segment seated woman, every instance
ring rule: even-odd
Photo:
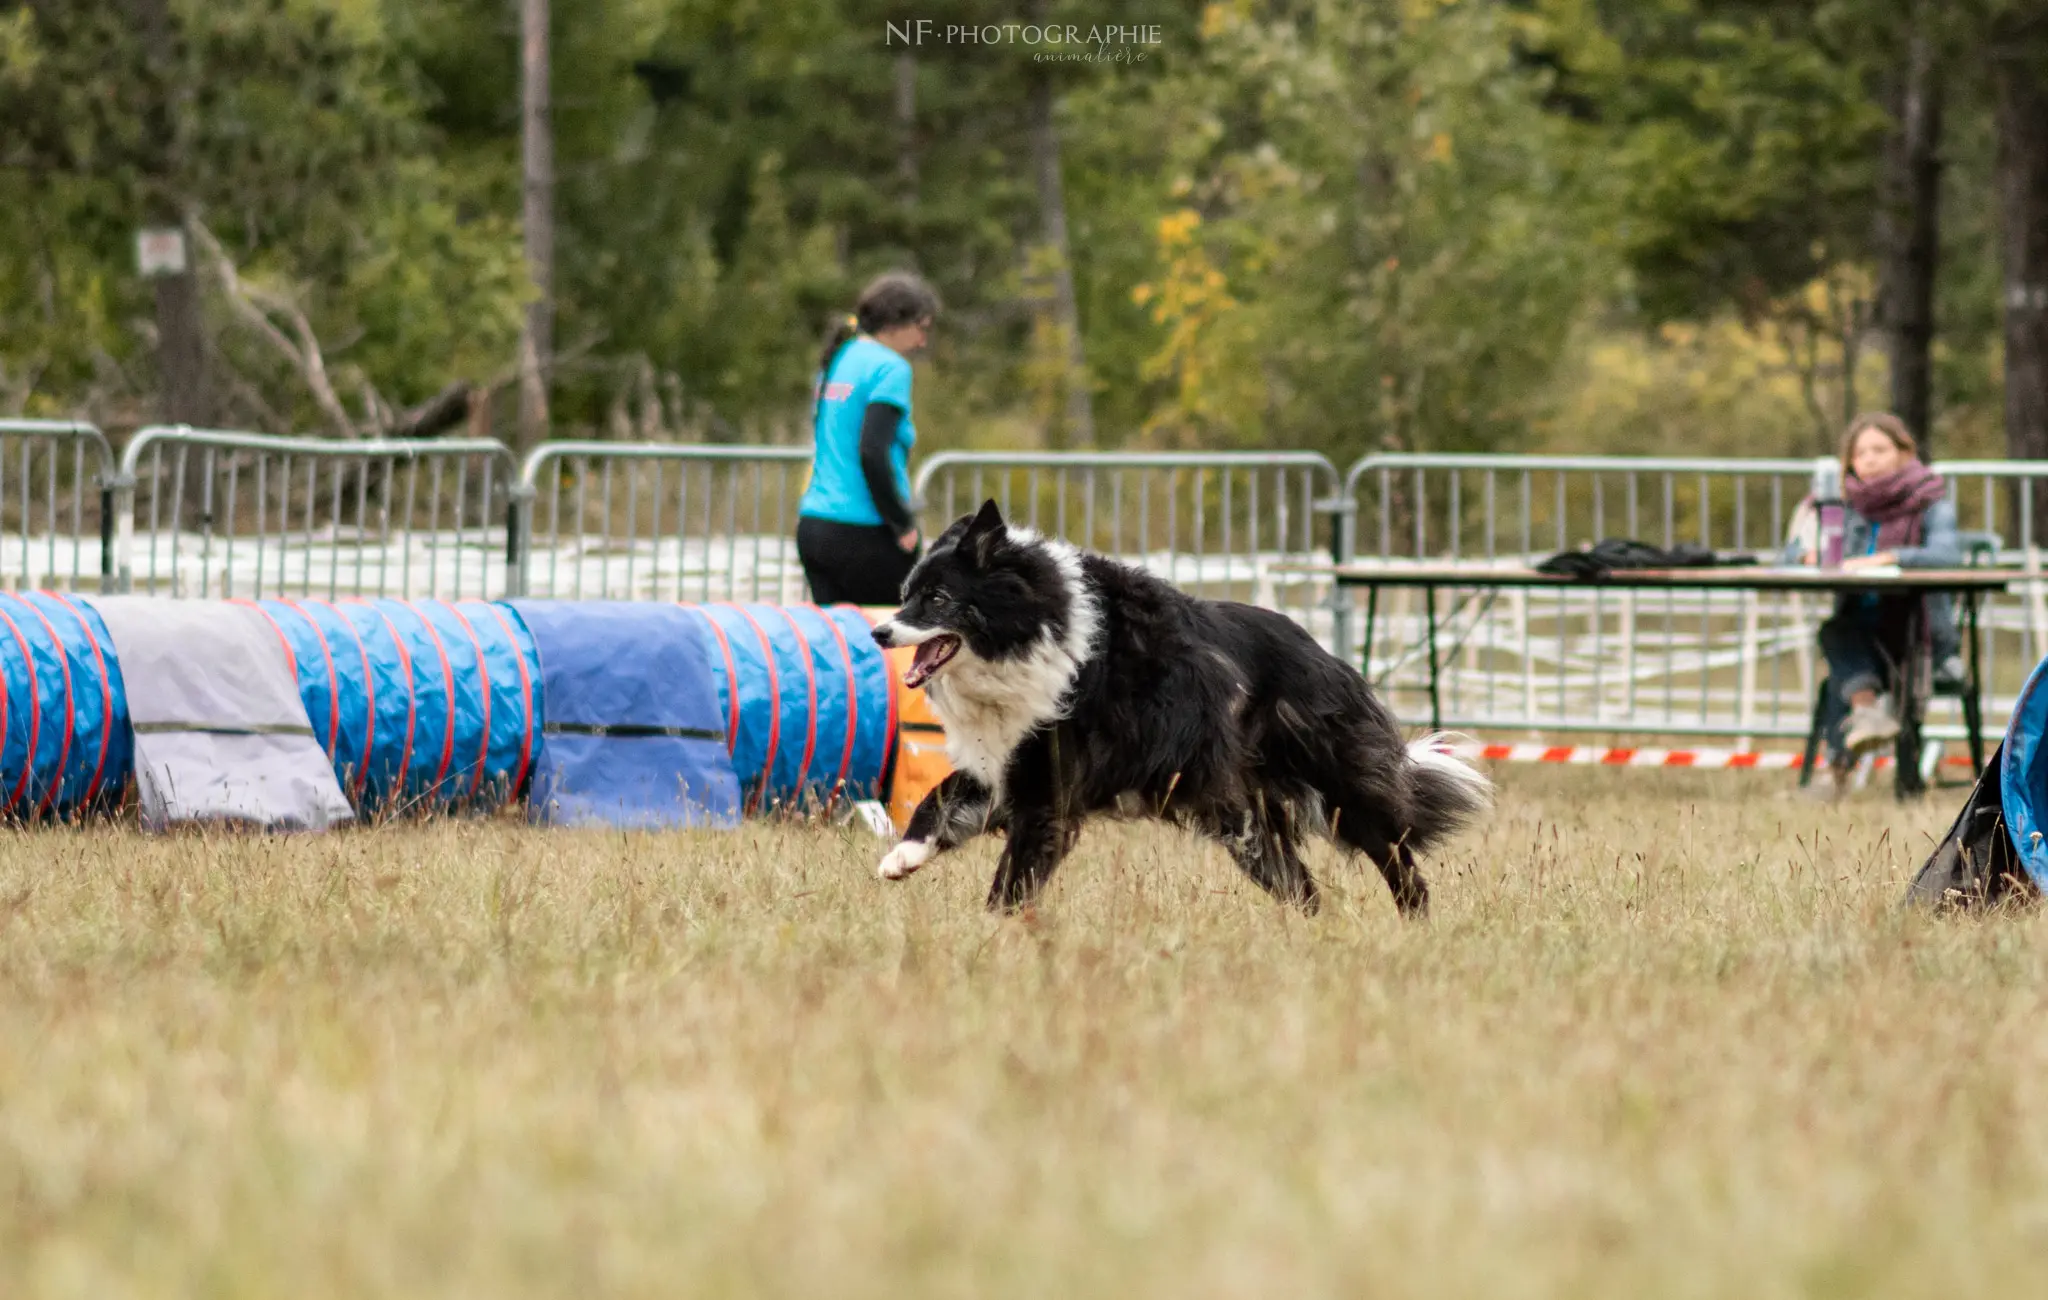
[[[1844,570],[1893,565],[1903,568],[1952,568],[1961,562],[1955,507],[1947,498],[1946,482],[1918,459],[1916,443],[1902,421],[1887,413],[1861,414],[1851,422],[1842,441],[1843,493],[1847,503],[1843,544]],[[1837,597],[1834,613],[1818,630],[1836,700],[1829,732],[1829,761],[1838,787],[1846,778],[1855,756],[1894,741],[1901,730],[1895,713],[1880,702],[1894,669],[1910,651],[1907,641],[1915,600],[1926,600],[1926,621],[1936,663],[1945,665],[1960,643],[1947,598],[1846,592]],[[1809,542],[1800,538],[1787,547],[1786,560],[1809,564],[1817,560]]]

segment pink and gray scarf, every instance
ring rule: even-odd
[[[1882,551],[1917,545],[1921,539],[1924,512],[1946,494],[1946,481],[1924,464],[1916,460],[1885,476],[1866,482],[1851,476],[1846,478],[1843,491],[1848,504],[1856,513],[1877,526],[1876,549]]]

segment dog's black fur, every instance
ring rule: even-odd
[[[1414,856],[1476,816],[1490,803],[1490,787],[1481,775],[1423,742],[1404,747],[1395,721],[1359,676],[1283,615],[1244,604],[1197,599],[1137,569],[1008,527],[993,500],[949,526],[906,581],[904,605],[874,633],[882,646],[920,645],[912,680],[929,673],[928,697],[946,730],[955,771],[922,800],[882,873],[897,878],[985,829],[1004,829],[1008,839],[988,899],[991,908],[1014,911],[1033,900],[1074,843],[1087,816],[1137,805],[1143,814],[1184,825],[1223,844],[1243,871],[1275,897],[1314,911],[1319,892],[1298,851],[1304,835],[1319,831],[1376,862],[1404,915],[1426,911],[1428,893]]]

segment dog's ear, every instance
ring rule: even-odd
[[[998,545],[1005,535],[1005,527],[998,504],[992,499],[987,499],[969,524],[960,542],[979,566],[986,566],[992,558]]]
[[[993,497],[985,500],[970,524],[969,536],[985,531],[1000,530],[1005,524],[999,507]]]

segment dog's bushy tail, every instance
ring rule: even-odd
[[[1494,788],[1486,776],[1448,751],[1450,736],[1438,732],[1418,739],[1407,745],[1407,757],[1412,766],[1410,818],[1407,843],[1420,852],[1473,823],[1492,807]]]

